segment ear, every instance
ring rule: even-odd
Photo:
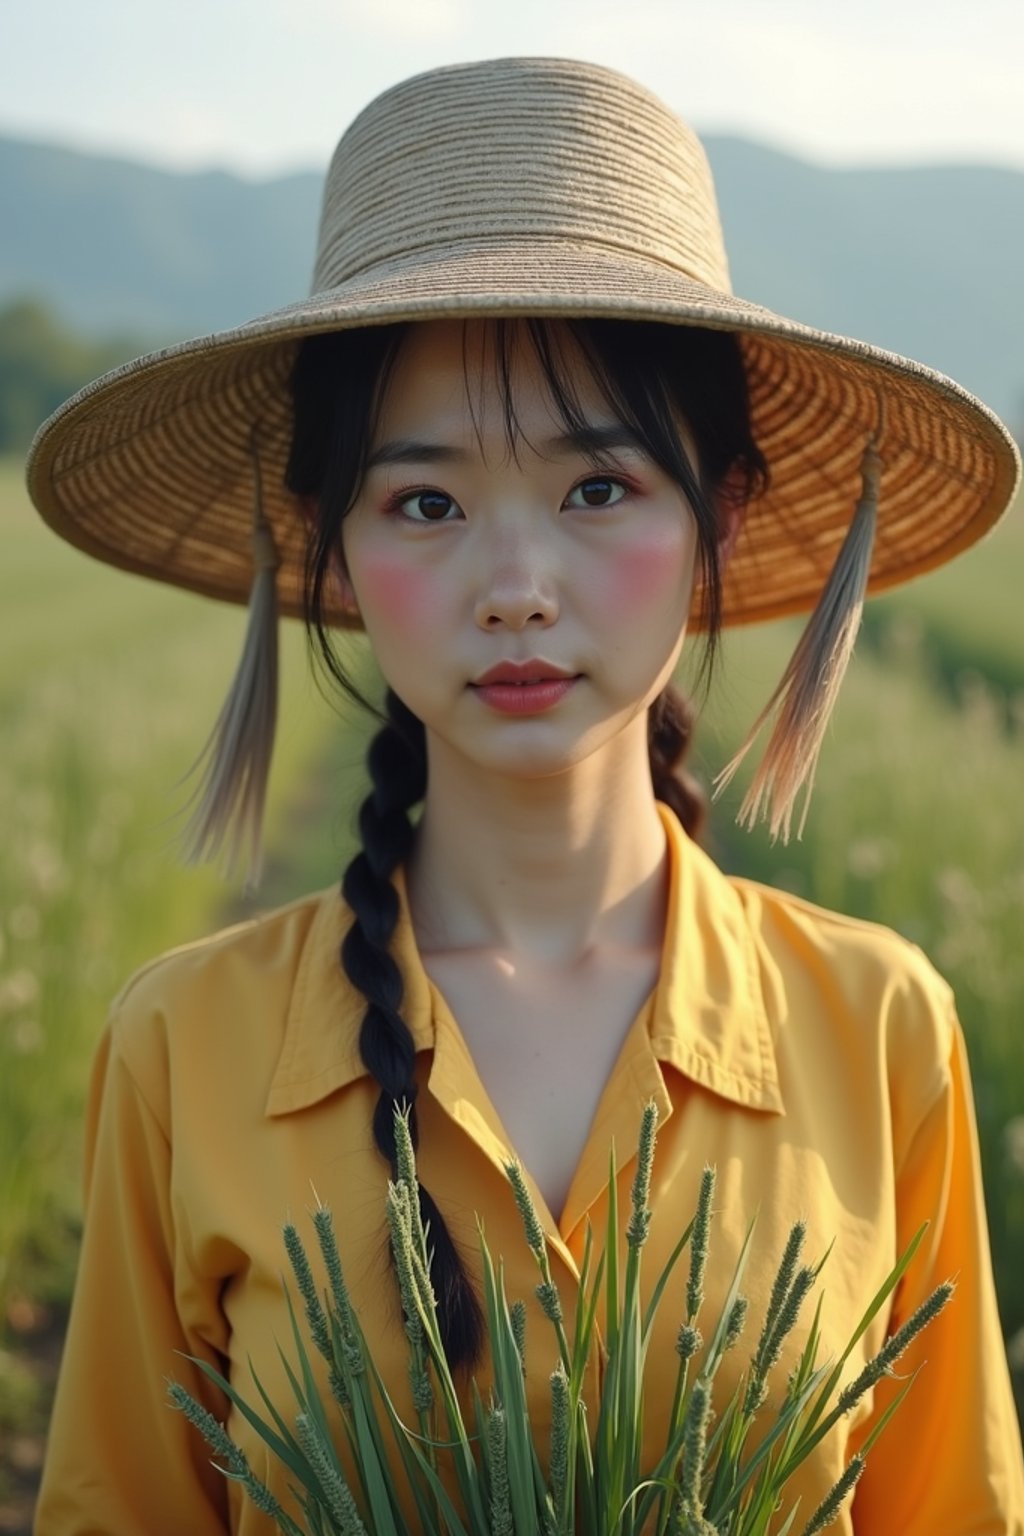
[[[331,577],[334,588],[341,606],[346,613],[358,618],[359,612],[358,601],[347,569],[340,542],[331,559]],[[300,512],[308,535],[315,529],[318,518],[318,507],[317,498],[312,495],[302,495],[297,498]]]
[[[713,497],[718,523],[718,551],[720,568],[724,571],[734,551],[748,513],[747,485],[746,474],[737,466],[730,469],[716,490]]]

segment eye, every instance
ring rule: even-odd
[[[452,510],[459,510],[452,497],[438,490],[427,489],[396,496],[389,504],[389,510],[399,511],[411,521],[420,522],[441,522],[451,520],[447,515]]]
[[[623,499],[627,493],[627,488],[622,481],[607,476],[594,476],[586,479],[575,486],[566,499],[566,504],[571,506],[602,507],[612,506]]]

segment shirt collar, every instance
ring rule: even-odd
[[[685,832],[674,813],[659,802],[658,809],[665,829],[670,863],[669,899],[660,978],[647,1014],[651,1052],[704,1088],[733,1103],[754,1110],[784,1113],[772,1035],[766,1011],[754,938],[739,891]],[[301,953],[281,1051],[266,1105],[268,1115],[281,1115],[307,1108],[367,1073],[357,1045],[366,1002],[340,970],[339,948],[352,916],[338,891],[322,895]],[[401,909],[391,948],[404,977],[403,1013],[418,1052],[435,1047],[439,997],[420,960],[409,911],[403,870],[394,876]]]

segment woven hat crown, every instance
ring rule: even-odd
[[[338,143],[326,181],[313,286],[315,294],[437,252],[507,247],[509,242],[576,244],[665,265],[710,288],[731,292],[720,221],[707,157],[696,135],[653,94],[613,70],[572,61],[526,57],[455,66],[415,76],[378,96],[354,121]]]

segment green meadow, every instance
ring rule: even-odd
[[[68,548],[45,528],[27,503],[20,463],[0,461],[0,821],[4,833],[0,871],[0,1322],[0,1448],[14,1425],[39,1422],[44,1408],[23,1349],[42,1319],[59,1316],[70,1290],[77,1247],[83,1105],[89,1066],[110,1000],[135,968],[166,947],[185,942],[250,909],[239,887],[209,869],[184,869],[175,854],[176,812],[188,797],[184,777],[212,724],[243,640],[244,612],[116,573]],[[268,885],[287,895],[289,842],[305,824],[304,787],[313,777],[337,718],[309,684],[302,636],[296,626],[284,626],[279,744],[269,816]],[[343,729],[356,769],[362,750],[357,728]],[[0,1507],[3,1500],[3,1453],[0,1449]]]
[[[352,816],[361,788],[367,721],[325,702],[310,683],[301,630],[287,625],[282,662],[282,712],[270,807],[268,872],[257,902],[212,871],[184,869],[175,858],[173,811],[185,794],[179,781],[205,740],[242,641],[243,613],[114,572],[67,548],[41,525],[27,504],[18,463],[0,465],[0,723],[0,816],[5,834],[0,876],[0,1320],[0,1430],[43,1410],[17,1344],[42,1308],[59,1312],[70,1291],[76,1250],[82,1109],[91,1057],[112,995],[143,960],[235,917],[333,881],[353,843]],[[864,631],[823,756],[806,834],[784,847],[733,825],[739,787],[716,807],[710,828],[712,848],[725,867],[796,890],[812,900],[889,924],[920,944],[954,985],[971,1053],[996,1274],[1004,1325],[1020,1383],[1024,1372],[1024,657],[1020,594],[1024,569],[1024,510],[1018,507],[999,531],[953,567],[869,605]],[[797,630],[789,622],[729,636],[693,762],[706,781],[724,761],[780,674]]]

